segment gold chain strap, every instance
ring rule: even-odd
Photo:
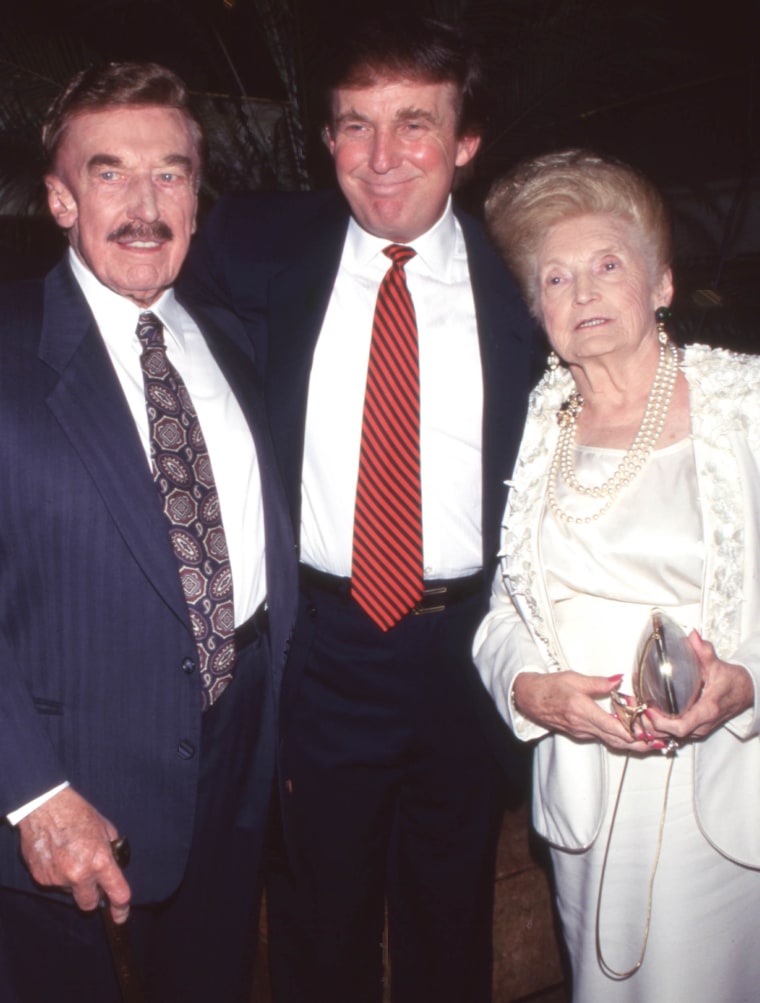
[[[671,755],[666,777],[663,803],[658,831],[656,851],[650,875],[648,888],[646,918],[640,953],[638,960],[633,967],[626,971],[619,972],[607,964],[604,957],[601,942],[600,919],[603,890],[612,836],[620,802],[624,782],[630,758],[626,758],[619,784],[614,806],[602,864],[597,901],[595,930],[597,959],[600,967],[607,976],[616,981],[626,980],[638,971],[643,963],[649,936],[653,897],[653,888],[661,851],[665,818],[671,778],[675,757]]]

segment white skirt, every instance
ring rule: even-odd
[[[574,1003],[756,1003],[760,998],[760,871],[740,867],[717,852],[699,830],[694,813],[691,748],[681,748],[673,765],[660,852],[651,899],[651,914],[646,950],[640,969],[627,979],[617,981],[601,970],[596,943],[597,898],[614,804],[625,757],[609,754],[610,791],[603,829],[590,850],[575,853],[552,848],[559,911],[572,964]],[[612,835],[602,893],[599,930],[601,954],[608,968],[624,973],[637,963],[647,928],[648,886],[657,851],[661,813],[652,806],[662,805],[669,761],[666,757],[649,757],[629,762]]]

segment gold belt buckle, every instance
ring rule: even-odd
[[[446,607],[445,603],[438,605],[422,607],[418,602],[410,611],[415,616],[444,611]],[[431,596],[445,596],[448,591],[446,585],[423,590],[423,600]]]

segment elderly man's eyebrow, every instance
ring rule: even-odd
[[[90,170],[101,167],[107,167],[118,168],[124,166],[124,162],[122,158],[115,155],[104,153],[97,153],[90,158],[87,165]],[[176,166],[183,167],[187,172],[192,172],[193,164],[192,159],[185,154],[174,153],[166,155],[158,164],[159,167]]]
[[[88,161],[88,169],[100,167],[119,167],[123,165],[123,160],[119,157],[104,153],[93,154]]]
[[[160,166],[178,166],[183,168],[190,173],[193,169],[193,162],[191,158],[184,154],[174,153],[176,154],[170,154],[163,159]]]

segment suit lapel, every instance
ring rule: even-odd
[[[126,545],[160,596],[183,622],[188,623],[187,612],[161,506],[132,417],[111,364],[104,344],[84,299],[67,265],[63,263],[50,273],[46,282],[40,358],[60,374],[58,381],[47,399],[47,403],[97,487]]]
[[[348,220],[347,208],[335,200],[299,236],[302,251],[291,266],[276,276],[270,288],[269,341],[266,385],[272,432],[297,535],[300,523],[301,475],[309,378],[315,346],[324,320],[341,258]]]
[[[260,426],[263,413],[263,403],[257,388],[259,384],[251,343],[241,322],[224,308],[211,306],[190,306],[178,297],[181,304],[193,318],[239,403],[254,436]]]
[[[273,656],[272,663],[277,693],[288,637],[291,632],[297,586],[292,534],[287,505],[269,434],[269,423],[250,341],[241,322],[224,308],[209,307],[195,308],[190,310],[243,412],[255,443],[265,514],[267,583],[270,614],[270,634]]]
[[[208,307],[189,307],[183,303],[203,334],[207,344],[240,406],[256,445],[257,461],[261,471],[262,487],[265,497],[272,483],[276,483],[277,476],[273,469],[273,459],[270,445],[265,439],[268,422],[264,401],[249,339],[241,322],[224,308]]]
[[[506,499],[505,479],[511,474],[523,425],[528,392],[531,343],[531,325],[512,280],[477,223],[469,217],[457,214],[467,245],[469,269],[476,311],[483,377],[483,525],[484,567],[490,567],[498,542],[498,530]]]

